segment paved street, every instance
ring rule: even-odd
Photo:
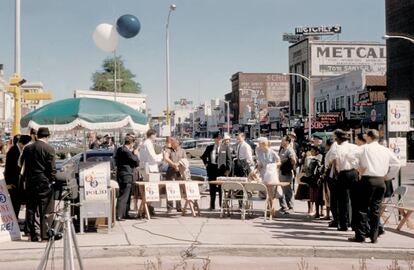
[[[389,260],[396,258],[402,260],[414,257],[413,231],[396,232],[394,223],[388,226],[386,234],[382,236],[377,244],[366,243],[362,244],[348,242],[346,238],[352,236],[352,232],[340,232],[326,226],[328,221],[312,220],[305,213],[306,202],[296,202],[296,214],[279,216],[272,221],[264,222],[262,216],[254,216],[242,221],[236,212],[231,218],[219,218],[219,213],[203,212],[201,217],[183,217],[174,213],[169,215],[165,214],[165,209],[159,209],[158,214],[151,220],[129,220],[117,224],[113,231],[108,234],[103,231],[81,235],[77,235],[83,257],[88,265],[105,265],[106,269],[142,269],[145,261],[159,255],[172,265],[179,263],[181,254],[185,258],[211,258],[213,269],[224,269],[226,264],[239,263],[245,260],[254,265],[259,265],[265,269],[274,263],[289,262],[291,267],[295,267],[300,257],[311,258],[350,258],[342,269],[351,269],[352,265],[358,265],[358,258],[368,258],[376,265],[385,265],[378,262],[379,258]],[[30,243],[24,240],[22,241],[3,243],[0,247],[0,270],[6,265],[14,269],[32,269],[34,263],[38,262],[46,243]],[[57,264],[62,256],[62,241],[58,241],[54,254]],[[202,208],[207,208],[208,200],[202,198]],[[312,262],[326,262],[328,266],[328,259],[318,260],[312,259]],[[121,262],[114,268],[109,267],[116,262]],[[243,264],[244,269],[248,269],[250,264]],[[319,269],[328,269],[321,264]],[[256,207],[263,207],[260,201]],[[106,258],[98,261],[97,258]],[[286,259],[274,259],[281,257]],[[109,264],[103,263],[108,260]],[[293,269],[288,267],[283,269]]]
[[[408,193],[404,202],[408,205],[414,206],[414,163],[407,163],[407,166],[403,167],[402,168],[401,172],[402,178],[402,185],[405,185],[409,187]],[[395,180],[394,183],[394,187],[398,186]]]

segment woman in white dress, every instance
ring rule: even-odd
[[[279,175],[278,168],[280,165],[280,159],[277,153],[273,150],[269,148],[269,143],[267,138],[262,137],[258,139],[259,146],[256,151],[257,165],[256,169],[259,173],[263,183],[267,185],[277,183],[279,182]],[[274,186],[267,186],[268,190],[270,209],[273,209],[273,201],[275,194],[275,190]],[[281,187],[276,192],[279,193],[281,192]]]

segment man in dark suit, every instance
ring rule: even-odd
[[[217,179],[217,177],[222,176],[229,175],[231,168],[232,160],[231,151],[230,147],[226,144],[221,144],[221,137],[219,133],[213,134],[214,143],[213,145],[209,145],[201,157],[205,166],[206,166],[208,179],[209,181],[213,181]],[[214,210],[215,206],[216,192],[220,193],[219,194],[219,204],[221,208],[222,194],[220,186],[216,185],[210,185],[210,210]]]
[[[125,215],[127,207],[128,200],[130,195],[133,182],[134,168],[139,167],[139,161],[137,155],[137,150],[133,150],[134,142],[134,138],[130,136],[126,136],[124,141],[124,145],[118,148],[116,153],[115,158],[117,169],[117,179],[119,186],[119,196],[117,200],[116,213],[116,218],[119,222],[125,220]]]
[[[19,165],[18,166],[18,162],[20,155],[20,149],[18,145],[18,142],[20,138],[20,135],[15,135],[13,138],[13,146],[9,150],[6,155],[6,162],[5,166],[4,175],[6,183],[10,196],[15,213],[17,219],[20,209],[20,204],[21,206],[20,200],[21,200],[18,192],[19,184],[20,171],[21,169]]]
[[[49,215],[54,209],[54,195],[53,183],[56,179],[55,154],[55,150],[48,144],[48,140],[50,133],[48,128],[39,128],[37,135],[37,140],[24,148],[22,156],[22,168],[27,186],[27,194],[28,198],[27,207],[27,223],[30,235],[32,241],[46,240],[48,239],[47,233],[48,229],[48,226],[52,226],[53,217]],[[36,225],[35,216],[38,211],[40,219],[40,235]]]

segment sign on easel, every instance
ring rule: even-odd
[[[145,183],[145,198],[147,202],[156,202],[160,201],[159,189],[159,185],[158,183],[154,183],[148,182],[149,183]]]
[[[3,242],[19,240],[21,239],[20,233],[20,229],[18,223],[11,201],[5,180],[1,178],[0,183],[0,242]]]
[[[109,192],[110,186],[110,162],[81,162],[80,165],[79,179],[80,195],[80,232],[83,233],[84,229],[84,221],[90,218],[108,218],[108,233],[111,229],[112,225],[112,197]]]
[[[110,177],[110,163],[99,163],[92,166],[84,168],[81,172],[81,177],[84,184],[84,188],[85,200],[89,201],[94,200],[92,201],[103,200],[107,200],[108,196],[108,180]]]
[[[198,200],[200,199],[200,195],[198,183],[192,182],[187,182],[189,183],[185,183],[186,196],[187,200]]]
[[[166,186],[167,200],[172,201],[181,200],[181,196],[180,187],[178,183],[166,183],[165,186]]]

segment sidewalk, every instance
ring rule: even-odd
[[[280,215],[271,221],[264,222],[262,214],[255,216],[244,221],[240,220],[240,215],[236,213],[230,218],[220,218],[218,212],[202,212],[202,216],[194,218],[189,216],[183,217],[175,213],[169,215],[165,214],[165,208],[159,209],[156,216],[149,221],[145,220],[128,220],[117,224],[110,234],[105,232],[78,234],[77,237],[83,258],[99,258],[165,256],[177,256],[186,255],[190,257],[224,256],[261,257],[305,257],[350,258],[401,259],[414,258],[414,231],[408,231],[405,227],[401,233],[393,229],[396,225],[386,226],[386,234],[380,237],[377,244],[372,244],[368,242],[362,244],[348,242],[347,238],[353,235],[352,231],[340,232],[333,228],[328,228],[327,221],[313,220],[306,215],[306,202],[295,201],[295,213],[288,215]],[[32,243],[23,240],[21,241],[2,243],[0,247],[0,262],[27,260],[33,260],[38,261],[47,243]],[[55,255],[61,258],[63,241],[57,241]],[[202,199],[201,209],[207,208],[208,200]],[[262,202],[258,202],[255,207],[262,208]]]

